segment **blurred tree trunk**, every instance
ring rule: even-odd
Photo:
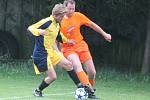
[[[149,73],[150,67],[150,1],[148,2],[149,4],[148,12],[148,16],[147,29],[147,34],[145,44],[145,49],[143,62],[142,67],[141,74],[145,74]]]

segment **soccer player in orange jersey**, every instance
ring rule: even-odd
[[[69,39],[73,41],[72,44],[63,43],[62,46],[62,51],[65,57],[72,62],[75,70],[77,74],[79,79],[80,79],[81,83],[85,85],[88,84],[93,88],[96,74],[96,71],[93,62],[92,57],[89,50],[87,43],[83,40],[83,37],[80,32],[80,27],[83,25],[85,25],[91,28],[102,35],[108,42],[111,42],[111,35],[102,30],[102,28],[93,22],[84,15],[83,14],[79,12],[75,12],[75,1],[73,0],[65,0],[64,3],[68,10],[66,16],[65,15],[61,23],[61,32]],[[89,98],[95,98],[97,97],[93,94],[95,93],[93,92],[89,94]],[[85,68],[87,73],[87,76],[83,69],[82,67],[82,63]]]

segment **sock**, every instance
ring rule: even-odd
[[[95,81],[96,80],[91,79],[89,79],[89,81],[93,88]]]
[[[73,81],[76,85],[77,87],[80,83],[80,80],[79,80],[77,75],[74,70],[74,69],[70,71],[67,71],[68,74]]]
[[[91,84],[90,84],[87,76],[85,72],[83,71],[79,71],[81,72],[77,72],[77,75],[79,79],[83,85],[89,85],[91,88]]]
[[[37,88],[41,91],[50,85],[48,84],[43,80],[39,87]]]

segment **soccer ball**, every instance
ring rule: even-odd
[[[75,95],[75,99],[78,100],[86,100],[88,98],[88,94],[85,90],[84,88],[78,88],[77,90],[76,88]]]

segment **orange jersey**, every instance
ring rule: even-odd
[[[74,12],[74,14],[70,17],[69,18],[65,16],[62,21],[61,24],[61,29],[60,29],[63,34],[69,39],[72,39],[76,41],[74,42],[80,42],[83,38],[83,37],[80,32],[80,27],[83,25],[87,25],[91,23],[91,20],[90,20],[84,15],[78,12]]]

